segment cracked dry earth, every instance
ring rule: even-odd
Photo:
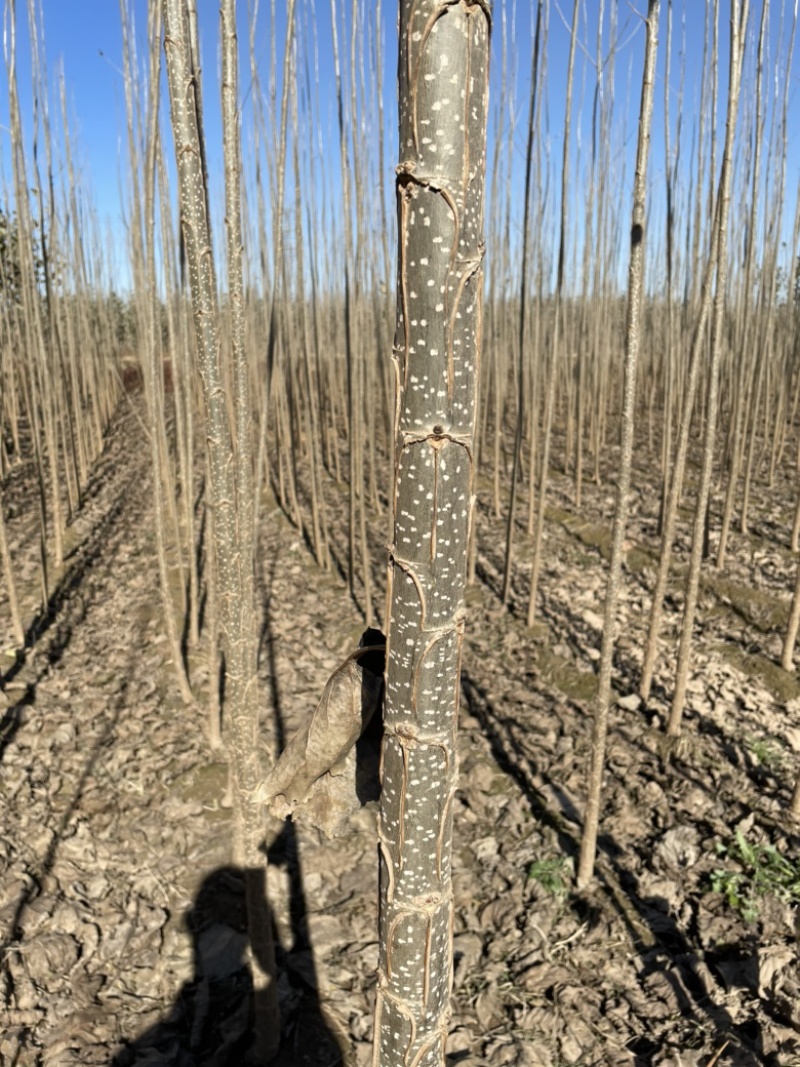
[[[752,550],[733,549],[726,583],[704,587],[684,743],[668,753],[661,738],[672,665],[663,661],[652,701],[644,708],[634,695],[655,552],[654,517],[642,506],[634,510],[615,679],[620,689],[611,727],[597,884],[583,895],[572,891],[571,866],[578,844],[604,581],[602,557],[613,501],[609,491],[588,487],[579,522],[570,513],[566,494],[548,516],[541,617],[531,631],[522,624],[529,544],[520,530],[515,575],[516,613],[498,612],[501,525],[481,502],[476,583],[469,590],[470,619],[464,653],[460,747],[461,774],[454,829],[455,981],[449,1064],[531,1067],[594,1064],[694,1067],[800,1064],[800,982],[797,941],[798,835],[784,815],[800,753],[800,701],[792,678],[770,671],[791,579],[781,504],[760,503],[773,526],[755,533]],[[181,706],[160,627],[147,450],[133,413],[120,408],[73,533],[73,550],[33,650],[2,662],[0,749],[0,1065],[58,1067],[224,1067],[245,1062],[249,1007],[241,879],[230,863],[231,814],[220,806],[226,770],[203,742],[205,713]],[[270,825],[269,891],[278,939],[283,1031],[279,1064],[361,1067],[371,1062],[371,1016],[377,958],[375,805],[356,813],[333,843],[302,822]],[[296,530],[271,501],[263,509],[260,588],[264,617],[262,652],[265,744],[276,727],[289,737],[312,713],[328,676],[359,639],[361,618],[338,580],[317,570]],[[759,857],[769,845],[788,861],[796,882],[758,895],[733,845],[736,829]],[[22,495],[8,526],[24,583],[36,574],[30,511]],[[673,648],[681,593],[676,583],[665,622],[666,648]],[[385,519],[374,525],[375,580],[382,574]],[[329,509],[344,516],[342,492],[329,484]],[[742,907],[724,890],[738,874]],[[8,627],[5,594],[0,590],[0,628]],[[12,644],[3,628],[0,650]]]

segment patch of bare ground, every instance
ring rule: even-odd
[[[573,892],[572,865],[578,846],[605,577],[602,554],[613,505],[612,492],[587,486],[580,517],[571,513],[566,481],[557,477],[547,536],[541,607],[535,628],[523,626],[529,545],[520,529],[511,613],[498,612],[503,523],[479,506],[479,550],[463,666],[459,790],[454,814],[455,984],[448,1062],[469,1067],[560,1067],[565,1064],[700,1067],[800,1063],[800,979],[797,966],[798,837],[784,815],[800,752],[800,702],[773,674],[780,623],[754,598],[762,628],[741,607],[747,587],[778,603],[786,599],[792,561],[771,530],[734,541],[729,567],[704,587],[683,742],[668,749],[663,737],[680,600],[680,552],[665,623],[663,657],[653,697],[645,708],[635,695],[656,541],[653,509],[644,498],[634,510],[615,679],[619,695],[611,729],[597,884],[583,895]],[[31,650],[2,664],[0,815],[0,1063],[16,1066],[215,1067],[246,1062],[249,1010],[241,874],[230,865],[230,816],[220,804],[226,769],[203,743],[204,711],[181,706],[160,628],[146,449],[132,412],[121,410],[96,473],[100,483],[76,522],[77,542]],[[377,951],[377,866],[374,803],[352,817],[343,836],[330,843],[305,823],[264,823],[270,855],[269,894],[277,934],[283,1031],[279,1064],[362,1067],[371,1061],[371,1019]],[[270,498],[264,502],[260,560],[264,743],[283,743],[312,713],[328,676],[359,639],[361,617],[337,578],[316,568],[302,539]],[[334,557],[346,559],[346,499],[331,481],[326,488]],[[376,584],[384,574],[385,515],[374,522],[371,537]],[[753,514],[779,516],[781,506],[762,499]],[[776,856],[786,859],[796,881],[783,868],[764,874]]]

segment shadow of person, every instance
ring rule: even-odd
[[[215,869],[204,879],[184,922],[193,944],[193,978],[182,986],[169,1012],[162,1020],[118,1051],[108,1067],[254,1067],[258,1063],[252,1051],[254,992],[248,961],[244,871],[231,865]],[[306,926],[304,899],[295,895],[295,879],[290,871],[293,944],[285,949],[276,942],[279,998],[281,1002],[281,1044],[273,1064],[278,1067],[292,1063],[336,1067],[343,1062],[343,1050],[321,1014],[313,958],[304,939],[298,943],[294,928]],[[298,1032],[315,1043],[314,1059],[304,1053],[298,1061]],[[292,966],[293,953],[302,952],[305,964],[300,970]],[[277,841],[293,836],[289,826]],[[288,858],[292,847],[283,846]]]

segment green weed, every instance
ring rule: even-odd
[[[745,921],[752,922],[758,918],[760,897],[772,896],[787,904],[800,904],[800,866],[789,861],[772,844],[753,844],[748,842],[741,831],[737,829],[734,840],[728,845],[718,843],[716,847],[718,854],[736,863],[739,869],[718,868],[711,873],[710,882],[712,891],[722,894],[730,907],[740,912]]]
[[[528,878],[537,882],[549,893],[560,902],[564,900],[568,894],[573,874],[573,863],[571,859],[564,857],[538,860],[533,862],[528,869]]]
[[[751,736],[745,739],[745,746],[757,762],[768,770],[775,772],[779,771],[785,763],[785,754],[782,743],[779,739],[770,737],[761,737]]]

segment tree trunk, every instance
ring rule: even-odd
[[[552,342],[552,356],[547,383],[542,433],[540,474],[527,615],[527,626],[532,627],[535,620],[536,603],[541,563],[543,535],[546,512],[551,434],[562,339],[566,338],[566,324],[562,303],[566,257],[571,115],[575,51],[577,42],[580,5],[577,0],[574,5],[567,73],[567,82],[562,159],[559,244]],[[562,316],[564,316],[563,335],[562,330]]]
[[[577,881],[579,887],[585,886],[592,878],[595,860],[611,686],[611,674],[617,627],[616,614],[622,578],[623,543],[627,521],[634,438],[634,416],[637,366],[640,343],[641,316],[644,275],[644,237],[646,214],[646,190],[658,37],[659,0],[649,0],[639,123],[639,129],[631,230],[625,353],[625,376],[622,423],[622,451],[613,530],[611,562],[607,584],[598,690],[595,706],[588,783],[588,796]]]
[[[443,1067],[451,986],[453,904],[451,886],[452,803],[456,785],[456,736],[469,531],[473,502],[473,447],[481,324],[483,218],[490,14],[487,3],[401,0],[399,79],[401,161],[397,179],[399,250],[395,364],[398,386],[395,421],[395,525],[389,563],[389,613],[383,778],[380,823],[380,954],[375,1025],[375,1063],[381,1067]]]
[[[200,372],[203,383],[210,491],[212,508],[222,645],[225,665],[225,708],[229,723],[226,739],[230,750],[234,799],[234,861],[244,869],[255,1010],[256,1056],[263,1062],[278,1048],[279,1022],[271,927],[266,907],[266,870],[261,846],[263,837],[262,808],[255,794],[263,776],[259,742],[253,583],[252,491],[249,410],[238,413],[233,426],[228,414],[225,380],[221,365],[218,304],[194,77],[190,63],[189,22],[186,5],[179,0],[163,0],[167,67],[180,194],[179,201],[193,307]],[[237,90],[235,4],[226,0],[221,9],[223,40],[223,122],[236,121]],[[230,181],[236,181],[235,140],[227,129],[226,162],[229,252],[236,261],[240,244],[237,225],[238,195],[231,195]],[[249,406],[241,366],[236,373],[236,403]]]
[[[798,560],[798,566],[789,619],[783,646],[781,664],[784,670],[791,672],[794,666],[793,662],[795,645],[800,624],[800,560]]]
[[[511,584],[514,529],[517,489],[522,448],[525,417],[525,358],[527,347],[526,329],[528,317],[528,271],[531,195],[534,137],[536,132],[538,72],[541,34],[542,3],[538,1],[532,61],[527,140],[522,240],[522,266],[520,280],[520,294],[517,419],[506,535],[505,564],[502,591],[502,600],[504,607],[508,603]]]
[[[675,685],[667,727],[668,736],[678,736],[684,707],[699,585],[703,534],[710,490],[717,418],[719,365],[721,353],[727,278],[727,224],[731,193],[733,146],[738,110],[742,65],[750,0],[734,0],[731,6],[731,33],[728,98],[725,143],[719,183],[717,228],[714,238],[717,248],[717,273],[709,373],[709,386],[705,436],[695,516]]]
[[[22,649],[25,643],[25,633],[17,595],[13,566],[7,540],[3,508],[3,494],[2,485],[0,482],[0,561],[2,565],[5,580],[14,639],[19,649]]]

